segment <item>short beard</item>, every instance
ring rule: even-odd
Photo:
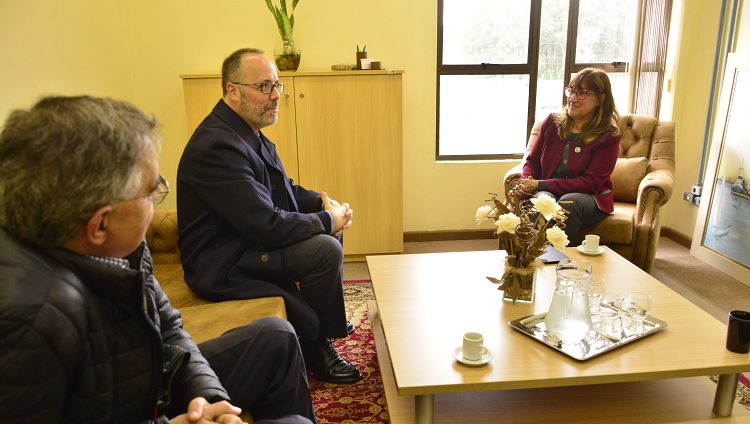
[[[268,110],[265,105],[260,107],[257,106],[251,103],[249,99],[244,96],[244,94],[240,94],[240,111],[243,118],[249,122],[256,128],[261,129],[272,125],[277,122],[278,116],[274,116],[273,118],[267,118],[264,113]],[[275,101],[272,108],[276,106]]]

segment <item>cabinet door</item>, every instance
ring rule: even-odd
[[[401,252],[403,248],[402,141],[402,98],[401,75],[389,75],[308,76],[295,77],[297,140],[300,182],[307,188],[328,193],[331,198],[350,204],[354,212],[353,226],[345,232],[344,245],[346,255]]]
[[[294,95],[294,81],[292,77],[280,77],[279,81],[285,84],[285,89],[279,100],[279,111],[277,124],[261,130],[275,144],[279,155],[289,177],[298,182],[299,178],[297,160]],[[192,136],[195,129],[211,111],[222,96],[221,77],[185,78],[183,80],[188,136]]]

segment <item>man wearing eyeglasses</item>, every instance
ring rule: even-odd
[[[261,319],[197,346],[182,328],[181,316],[171,305],[153,276],[151,256],[143,238],[153,215],[153,204],[161,202],[170,191],[166,180],[160,176],[156,154],[159,141],[154,120],[125,102],[83,96],[44,98],[29,110],[13,111],[0,134],[0,353],[0,415],[2,422],[67,423],[241,423],[240,408],[248,410],[256,422],[293,423],[315,423],[303,359],[291,324],[275,317]]]
[[[352,211],[347,203],[339,203],[322,193],[305,189],[288,178],[273,143],[264,136],[261,130],[277,121],[280,94],[285,87],[280,82],[273,62],[258,49],[240,49],[226,58],[222,67],[223,97],[194,132],[183,153],[177,175],[178,242],[186,281],[199,296],[215,301],[272,296],[284,296],[288,318],[298,333],[307,368],[320,380],[332,383],[349,384],[361,380],[360,372],[336,352],[331,339],[345,337],[353,329],[346,320],[343,293],[343,252],[340,235],[352,224]]]

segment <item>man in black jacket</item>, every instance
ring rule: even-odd
[[[12,112],[0,136],[0,372],[0,416],[3,422],[148,423],[240,423],[240,407],[249,411],[257,422],[300,423],[315,422],[304,365],[295,332],[286,321],[276,318],[261,319],[197,346],[183,329],[179,312],[172,307],[153,275],[150,253],[143,240],[153,213],[153,204],[161,202],[169,191],[167,183],[159,174],[156,152],[159,143],[155,121],[125,102],[88,97],[48,97],[28,110]]]
[[[346,337],[353,329],[346,320],[343,290],[343,232],[352,225],[353,212],[347,203],[340,203],[321,193],[297,185],[287,176],[274,144],[260,131],[277,121],[280,96],[284,89],[272,60],[257,49],[247,48],[234,51],[222,64],[223,96],[191,136],[180,159],[177,175],[178,242],[186,283],[201,297],[215,301],[276,296],[284,296],[288,317],[298,334],[306,365],[316,378],[329,383],[350,384],[362,379],[359,370],[336,352],[330,339]]]

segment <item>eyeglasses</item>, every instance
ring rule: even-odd
[[[284,83],[276,82],[277,83],[272,83],[268,81],[265,81],[261,83],[248,83],[232,82],[232,84],[246,86],[251,86],[258,87],[261,93],[266,94],[271,94],[272,90],[276,89],[280,95],[284,90]]]
[[[165,198],[170,191],[169,183],[163,176],[159,175],[156,187],[154,188],[152,192],[147,195],[133,198],[131,199],[116,199],[112,201],[112,203],[129,201],[143,198],[148,200],[156,204],[162,203]]]
[[[583,89],[579,90],[575,90],[567,86],[564,90],[565,97],[569,98],[571,97],[575,94],[579,100],[583,100],[590,94],[599,94],[598,92],[591,90]]]

